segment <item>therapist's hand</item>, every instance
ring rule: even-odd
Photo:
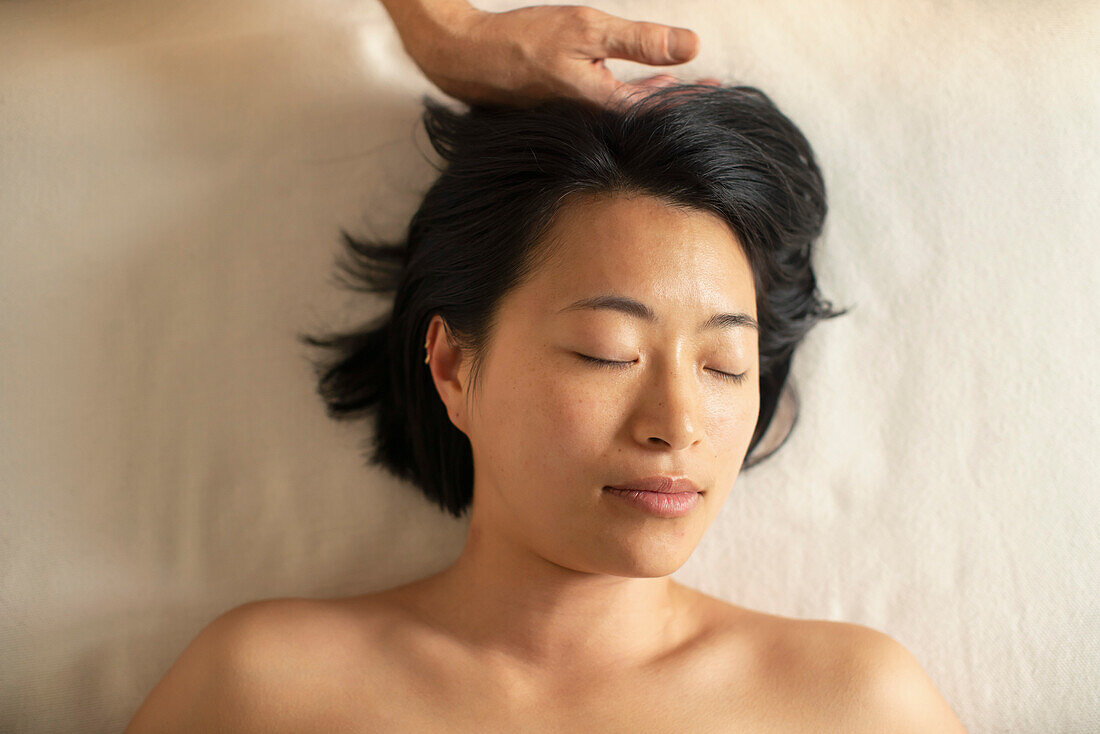
[[[381,0],[393,18],[406,50],[428,79],[448,95],[469,103],[486,102],[526,107],[552,97],[574,97],[597,106],[616,107],[632,95],[680,81],[668,74],[659,74],[634,82],[620,82],[604,64],[606,58],[626,59],[650,65],[674,65],[690,60],[698,53],[698,37],[690,30],[647,22],[626,20],[583,5],[540,5],[496,13],[478,10],[462,0]],[[698,83],[719,84],[717,79],[707,78]]]

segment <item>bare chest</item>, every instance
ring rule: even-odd
[[[656,690],[652,681],[629,689],[603,685],[583,695],[546,693],[537,700],[520,700],[487,686],[467,683],[462,694],[422,685],[378,687],[366,696],[333,696],[316,713],[317,731],[398,732],[446,733],[450,734],[499,732],[624,734],[702,732],[785,732],[826,731],[821,721],[803,711],[792,717],[792,702],[750,692],[738,697],[708,686],[708,681],[701,677],[689,688],[676,691]]]
[[[355,665],[330,678],[335,683],[313,701],[317,731],[460,733],[469,732],[563,732],[613,734],[619,732],[635,734],[673,732],[781,732],[828,731],[828,710],[819,704],[815,690],[792,679],[762,656],[717,637],[710,645],[647,671],[606,670],[556,677],[552,683],[504,673],[499,668],[409,645],[408,640],[378,646],[370,666]]]

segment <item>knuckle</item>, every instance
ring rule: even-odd
[[[598,19],[599,11],[587,6],[575,5],[573,6],[567,6],[568,17],[575,26],[579,28],[593,23]]]
[[[589,47],[594,46],[600,46],[606,41],[606,33],[600,28],[592,24],[581,29],[577,33],[578,41],[585,46]]]
[[[587,6],[570,6],[566,16],[566,30],[585,43],[598,42],[602,36],[602,31],[600,27],[600,12]]]
[[[649,23],[640,23],[635,29],[637,44],[644,54],[649,57],[667,55],[667,35],[663,28],[655,24]]]

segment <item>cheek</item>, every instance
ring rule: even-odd
[[[598,451],[601,445],[610,441],[616,430],[620,419],[619,411],[623,409],[624,399],[605,385],[601,390],[598,382],[579,379],[564,374],[548,380],[543,399],[542,410],[561,447],[571,454],[582,453],[585,446],[590,451]]]
[[[723,419],[738,429],[743,429],[748,424],[750,432],[755,425],[759,410],[760,397],[758,384],[746,384],[746,385],[731,391],[731,396],[725,403],[723,411]]]
[[[511,372],[508,388],[488,418],[496,446],[507,447],[514,466],[528,477],[560,477],[572,471],[582,471],[615,450],[622,438],[623,423],[635,409],[635,397],[624,385],[616,387],[612,379],[587,379],[539,360],[524,361]],[[755,427],[759,406],[759,393],[757,388],[737,388],[715,385],[698,393],[698,407],[705,442],[717,457],[736,457],[747,448]]]
[[[714,444],[722,456],[733,459],[743,456],[754,433],[759,413],[759,390],[754,387],[748,387],[738,391],[733,397],[724,403],[721,411],[716,414],[709,433]]]
[[[518,473],[525,478],[524,486],[539,485],[538,478],[563,478],[571,472],[582,472],[592,464],[592,457],[615,431],[609,426],[616,418],[610,414],[612,405],[606,395],[601,395],[589,385],[543,361],[535,359],[521,361],[511,366],[498,384],[502,386],[481,421],[487,451],[496,454],[494,460],[503,471]]]
[[[613,380],[587,380],[567,375],[549,375],[542,384],[543,393],[536,398],[539,413],[545,420],[543,427],[560,450],[572,455],[599,454],[614,449],[626,422],[638,407],[635,403],[639,398],[626,383],[617,386]],[[706,442],[720,452],[731,452],[747,445],[755,428],[759,405],[759,393],[751,388],[732,388],[722,385],[713,385],[698,392],[697,416]]]
[[[559,459],[580,459],[600,450],[600,446],[608,440],[607,434],[614,431],[611,426],[616,419],[616,399],[606,391],[597,390],[598,382],[580,379],[569,371],[555,370],[547,366],[542,373],[539,392],[532,394],[532,404],[537,412],[540,427],[546,437],[548,446],[553,446]],[[547,460],[553,462],[554,457],[548,455]],[[557,469],[559,473],[564,467],[560,464]]]

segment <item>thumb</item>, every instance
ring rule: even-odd
[[[689,29],[673,27],[647,22],[639,22],[616,18],[609,18],[605,27],[603,42],[604,57],[626,59],[650,65],[665,65],[683,63],[694,57],[698,51],[698,36]]]

